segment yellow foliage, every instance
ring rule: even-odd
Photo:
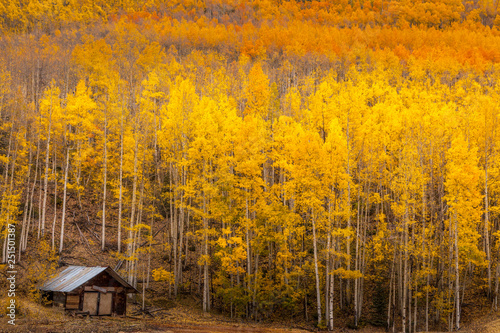
[[[337,275],[338,275],[345,279],[355,279],[362,278],[363,276],[363,274],[358,270],[347,270],[342,267],[329,272],[331,273],[328,274]]]
[[[152,276],[155,281],[165,281],[171,284],[174,282],[174,274],[171,272],[165,270],[164,268],[160,267],[161,268],[153,269],[152,272]]]

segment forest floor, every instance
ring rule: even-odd
[[[6,315],[0,315],[0,333],[26,333],[30,332],[37,333],[72,333],[97,332],[124,333],[128,332],[145,333],[167,332],[172,333],[206,333],[210,332],[217,333],[242,332],[261,333],[285,333],[318,332],[310,325],[296,321],[278,321],[257,323],[240,321],[215,313],[204,313],[198,308],[192,306],[188,303],[181,302],[162,309],[155,308],[151,315],[137,314],[138,305],[129,306],[127,317],[90,317],[72,316],[50,307],[47,307],[22,299],[21,313],[16,320],[16,326],[8,325]],[[357,332],[361,333],[376,332],[385,332],[382,329],[366,327],[359,330],[340,329],[336,332]]]
[[[483,317],[466,326],[463,332],[478,333],[500,333],[500,316],[489,315],[484,317]]]
[[[25,300],[22,307],[23,314],[16,320],[16,326],[8,325],[6,316],[0,318],[0,332],[13,333],[21,332],[46,333],[52,332],[56,333],[103,332],[124,333],[128,332],[143,333],[155,333],[159,332],[178,333],[205,333],[209,332],[218,333],[241,332],[257,333],[318,332],[318,330],[306,324],[301,325],[300,322],[282,322],[264,323],[242,322],[230,319],[223,315],[203,313],[200,309],[194,308],[186,304],[177,304],[167,309],[155,309],[152,315],[137,315],[138,305],[129,308],[130,315],[126,317],[74,317],[55,310],[50,307],[45,307]],[[463,327],[460,331],[470,333],[500,333],[500,315],[491,314],[480,318]],[[355,330],[340,328],[333,332],[352,333],[385,332],[386,329],[367,326],[361,329]]]

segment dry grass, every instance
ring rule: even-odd
[[[168,310],[159,311],[159,314],[155,314],[155,318],[138,316],[130,317],[74,317],[54,308],[40,305],[26,299],[20,301],[20,312],[17,317],[15,326],[9,325],[5,316],[0,319],[0,332],[44,333],[53,332],[75,333],[84,332],[209,332],[271,332],[275,333],[294,332],[306,332],[302,330],[294,330],[275,328],[257,324],[251,325],[228,321],[224,316],[206,314],[195,308],[180,304]],[[129,314],[137,310],[138,306],[131,306]]]
[[[141,332],[204,333],[210,332],[217,333],[240,332],[265,333],[292,333],[310,332],[314,330],[311,326],[304,329],[296,328],[290,328],[290,324],[245,323],[231,320],[224,316],[216,314],[205,314],[194,304],[185,303],[181,304],[177,303],[170,308],[155,313],[155,318],[138,316],[130,317],[73,317],[52,308],[40,305],[25,299],[20,299],[21,312],[16,320],[16,326],[7,325],[7,317],[0,318],[0,332],[45,333],[51,332],[64,333],[94,332],[98,333],[105,332],[133,332],[137,333]],[[482,318],[469,325],[464,326],[461,332],[476,333],[495,333],[500,332],[500,317],[496,315],[489,315]],[[375,329],[371,327],[366,327],[357,331],[341,328],[333,332],[354,333],[383,332],[383,329]],[[137,311],[138,306],[130,306],[129,314]]]

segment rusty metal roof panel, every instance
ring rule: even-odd
[[[70,266],[45,283],[40,289],[46,291],[71,292],[99,274],[106,270],[109,267],[94,267],[74,266]]]

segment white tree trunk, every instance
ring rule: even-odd
[[[52,251],[55,251],[55,231],[57,216],[57,196],[58,184],[56,168],[57,168],[56,162],[56,158],[57,160],[55,149],[54,152],[53,170],[54,182],[54,212],[52,228],[51,235],[51,246]]]
[[[120,140],[120,156],[119,179],[119,195],[118,216],[118,220],[117,222],[118,226],[117,245],[118,249],[118,253],[121,253],[121,249],[122,227],[122,212],[123,198],[122,200],[123,194],[123,148],[124,140],[123,117],[123,111],[122,109],[121,114],[120,131],[121,135]]]
[[[104,126],[104,155],[103,157],[104,161],[103,190],[102,213],[102,220],[101,247],[104,252],[105,247],[106,237],[105,233],[106,221],[106,207],[107,185],[107,111],[105,106],[104,117],[105,117]]]
[[[49,120],[48,135],[46,147],[45,171],[44,186],[44,190],[42,210],[41,220],[40,225],[41,225],[38,234],[38,238],[43,237],[45,232],[45,224],[46,206],[48,190],[48,179],[49,161],[50,145],[51,133],[52,111],[51,109]]]
[[[314,210],[312,216],[313,238],[314,262],[315,268],[315,270],[316,290],[317,302],[318,324],[318,325],[321,324],[322,320],[321,299],[320,285],[319,278],[318,262],[317,245],[316,224],[314,213]]]
[[[68,173],[69,165],[69,148],[67,148],[66,155],[65,175],[64,177],[63,198],[63,206],[62,210],[61,227],[60,240],[59,249],[59,253],[61,253],[63,249],[64,243],[65,221],[66,212],[67,192]]]

